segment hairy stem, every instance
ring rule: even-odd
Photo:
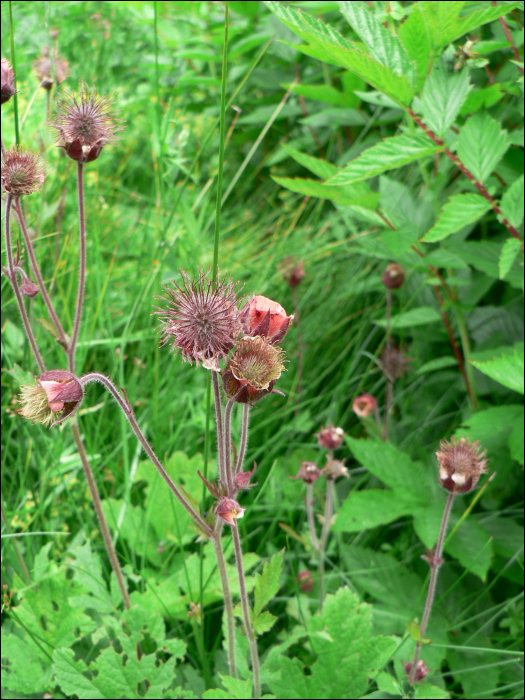
[[[223,421],[221,400],[218,377],[218,372],[212,370],[212,379],[214,398],[216,420],[217,438],[218,457],[219,479],[219,483],[226,485],[227,483],[225,469],[224,446],[224,442]]]
[[[112,568],[115,574],[124,604],[125,608],[129,609],[131,605],[128,593],[125,584],[118,558],[112,542],[108,525],[105,517],[103,511],[100,497],[88,459],[77,422],[76,420],[71,422],[71,427],[76,445],[87,481],[96,514],[98,519],[99,525]]]
[[[6,197],[5,220],[5,226],[4,230],[7,261],[7,276],[13,288],[19,311],[28,340],[39,369],[42,374],[45,370],[45,365],[37,345],[35,337],[33,333],[18,284],[13,257],[11,243],[10,221],[11,209],[13,198],[11,194],[7,193]]]
[[[226,476],[226,481],[228,488],[228,494],[229,498],[234,498],[234,486],[231,468],[231,413],[235,402],[234,399],[229,399],[226,405],[224,416],[224,435],[223,439],[224,449],[224,468]]]
[[[227,629],[227,643],[229,671],[231,676],[236,678],[237,674],[235,652],[235,639],[233,609],[232,599],[227,575],[226,566],[222,544],[221,536],[223,525],[222,520],[218,519],[213,540],[216,558],[222,587],[226,617]]]
[[[78,161],[77,166],[78,210],[79,208],[79,241],[80,245],[79,256],[79,274],[77,298],[73,328],[70,341],[68,347],[68,363],[69,369],[73,374],[75,370],[75,350],[79,332],[85,288],[86,260],[86,236],[85,215],[84,198],[83,175],[83,164]]]
[[[519,52],[514,42],[513,38],[507,25],[504,17],[499,17],[499,20],[506,37],[507,41],[512,45],[512,51],[515,59],[518,63],[522,62]],[[518,70],[523,77],[524,71],[522,67],[518,65]],[[494,0],[491,1],[492,6],[497,6],[498,3]]]
[[[235,557],[239,583],[241,606],[246,637],[248,638],[251,659],[252,663],[253,683],[253,696],[256,700],[261,697],[261,687],[260,680],[259,663],[256,639],[250,617],[250,612],[244,572],[242,560],[242,552],[239,532],[237,525],[231,527],[234,546]]]
[[[115,399],[119,407],[123,412],[135,434],[139,440],[149,458],[172,492],[194,521],[204,533],[210,537],[214,537],[214,532],[197,513],[190,504],[184,497],[167,473],[143,434],[137,422],[132,408],[126,396],[123,397],[110,379],[101,373],[91,372],[78,379],[83,387],[94,381],[101,383],[112,395]]]
[[[319,561],[319,586],[320,608],[321,610],[324,602],[324,557],[333,511],[334,479],[327,479],[326,484],[324,519],[319,545],[319,552],[320,556]],[[332,455],[329,459],[333,459]]]
[[[306,485],[307,489],[306,502],[307,517],[311,540],[313,546],[315,550],[319,550],[319,544],[316,532],[314,515],[313,506],[313,483],[307,483]]]
[[[429,556],[429,564],[431,568],[431,574],[425,607],[420,627],[420,637],[423,638],[425,633],[430,616],[434,599],[438,574],[442,561],[441,555],[449,517],[452,508],[454,497],[454,493],[450,491],[446,502],[437,543],[434,553]],[[421,641],[417,641],[409,677],[409,681],[412,685],[414,681],[417,663],[419,659],[421,648]]]
[[[521,238],[518,232],[503,215],[502,211],[481,182],[477,181],[473,174],[468,170],[458,157],[449,150],[441,139],[430,129],[422,121],[411,109],[406,108],[408,113],[420,127],[431,139],[435,143],[444,149],[443,151],[448,158],[452,160],[465,176],[469,179],[484,198],[490,203],[493,210],[497,215],[501,217],[502,222],[513,237],[521,241]]]
[[[26,227],[22,209],[18,198],[15,198],[14,205],[14,209],[17,215],[20,225],[26,248],[34,275],[37,282],[49,315],[56,329],[58,335],[58,339],[61,345],[66,349],[68,343],[67,338],[46,288],[42,276],[34,251],[33,245]]]
[[[249,416],[250,406],[247,404],[242,404],[241,438],[239,446],[239,450],[235,470],[235,474],[236,474],[242,471],[248,440]]]

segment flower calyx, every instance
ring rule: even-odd
[[[235,474],[234,481],[235,490],[248,490],[252,488],[258,484],[256,483],[250,483],[252,477],[256,469],[257,465],[254,460],[254,465],[252,470],[243,472],[239,472]]]
[[[268,340],[269,344],[274,345],[282,341],[288,331],[294,316],[292,315],[288,316],[284,308],[276,302],[264,296],[257,295],[244,305],[239,314],[239,318],[244,328],[245,334],[249,336],[261,336]]]
[[[302,461],[298,472],[296,476],[290,475],[290,479],[298,479],[302,480],[305,484],[312,484],[316,482],[321,476],[321,471],[318,467],[317,463],[314,462]]]
[[[263,336],[244,336],[239,343],[221,374],[226,395],[239,403],[253,404],[271,393],[283,394],[273,388],[284,369],[283,360],[283,351],[269,343]]]

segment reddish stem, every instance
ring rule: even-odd
[[[508,42],[512,44],[512,50],[515,60],[522,63],[519,52],[513,40],[512,36],[504,18],[505,17],[500,17],[499,20],[500,22]],[[524,75],[524,71],[522,67],[518,66],[518,69],[521,75]],[[494,1],[491,2],[492,6],[497,6],[498,3]]]

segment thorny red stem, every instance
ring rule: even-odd
[[[474,176],[465,166],[458,157],[449,150],[441,139],[430,129],[422,121],[410,108],[406,108],[407,112],[434,143],[444,148],[445,155],[452,160],[461,171],[474,185],[485,199],[489,201],[494,212],[501,217],[502,222],[514,238],[521,241],[521,237],[517,231],[503,215],[502,211],[488,192],[482,183],[476,180]]]
[[[514,57],[517,62],[522,62],[519,52],[515,44],[509,29],[504,18],[505,17],[500,17],[499,20],[504,32],[508,42],[512,44],[512,50]],[[518,65],[518,69],[521,75],[524,75],[524,71],[522,67]],[[493,0],[491,1],[492,6],[497,6],[498,3]]]

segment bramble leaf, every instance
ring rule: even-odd
[[[519,239],[514,238],[510,238],[505,241],[500,254],[499,263],[499,278],[503,280],[511,268],[523,244]]]
[[[431,74],[426,80],[420,102],[424,123],[440,137],[444,136],[455,120],[470,90],[469,77],[468,71],[448,72],[447,67],[444,61],[440,61],[435,64]]]
[[[282,145],[285,151],[298,163],[309,170],[315,175],[323,180],[327,180],[339,172],[341,168],[329,162],[300,152],[284,143]]]
[[[461,129],[457,144],[457,154],[460,159],[479,182],[485,182],[507,150],[509,146],[506,136],[507,132],[500,129],[500,125],[485,112],[478,112],[469,118],[465,125]]]
[[[390,320],[390,330],[393,331],[442,321],[441,315],[436,308],[426,306],[422,306],[417,308],[392,316]],[[386,319],[380,319],[373,322],[377,325],[386,328],[387,323]]]
[[[522,175],[515,180],[505,192],[501,198],[500,207],[504,215],[516,229],[520,226],[524,217],[524,176]]]
[[[421,241],[426,242],[435,242],[446,238],[459,230],[468,224],[474,222],[486,213],[491,207],[491,203],[479,195],[471,193],[453,195],[443,207],[437,221],[431,229],[422,237]]]
[[[505,386],[519,393],[524,393],[524,355],[523,344],[517,344],[512,348],[501,348],[490,351],[493,356],[491,359],[480,360],[469,358],[469,362],[475,366],[478,370]]]

